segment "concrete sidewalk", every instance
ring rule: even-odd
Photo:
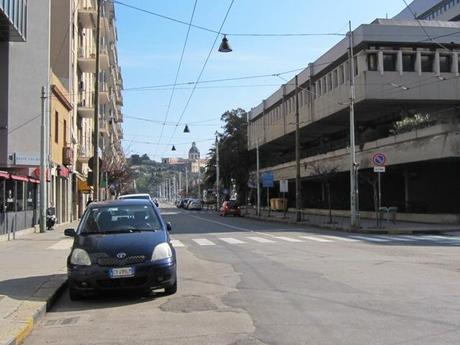
[[[255,208],[248,208],[242,210],[243,215],[249,218],[275,222],[314,226],[334,230],[361,233],[388,234],[406,234],[429,233],[440,233],[456,231],[460,231],[460,225],[433,224],[399,221],[394,222],[384,220],[380,228],[377,228],[376,219],[360,219],[360,229],[352,229],[350,226],[350,217],[333,216],[331,224],[328,215],[322,215],[302,214],[302,221],[296,223],[296,217],[295,212],[290,211],[285,214],[283,212],[273,211],[269,213],[267,209],[261,210],[261,216],[257,216]]]
[[[56,226],[54,230],[42,234],[36,233],[29,234],[19,237],[16,241],[0,242],[0,345],[20,344],[31,331],[37,321],[44,313],[66,281],[66,258],[71,247],[72,239],[64,237],[63,230],[70,227],[76,227],[77,222]]]

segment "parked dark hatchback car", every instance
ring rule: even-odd
[[[72,229],[65,230],[65,235],[75,237],[72,249],[67,261],[70,298],[76,300],[91,292],[118,289],[137,289],[146,291],[152,289],[164,289],[166,294],[173,294],[177,291],[176,258],[175,250],[171,244],[169,234],[171,225],[164,222],[156,209],[149,200],[132,199],[103,202],[96,202],[89,205],[82,218],[76,231]]]

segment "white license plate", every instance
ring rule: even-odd
[[[124,267],[122,268],[112,268],[110,271],[110,277],[113,278],[132,277],[136,274],[135,273],[134,267]]]

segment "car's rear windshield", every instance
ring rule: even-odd
[[[86,212],[79,229],[80,234],[131,232],[142,231],[156,231],[162,229],[160,221],[152,206],[148,205],[118,205],[116,206],[104,206],[91,208]]]

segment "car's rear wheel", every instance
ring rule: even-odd
[[[82,293],[81,293],[75,289],[71,288],[69,288],[69,294],[70,300],[75,301],[81,300],[83,297]]]
[[[172,295],[176,293],[177,291],[177,278],[174,283],[168,287],[165,288],[165,294],[168,295]]]

